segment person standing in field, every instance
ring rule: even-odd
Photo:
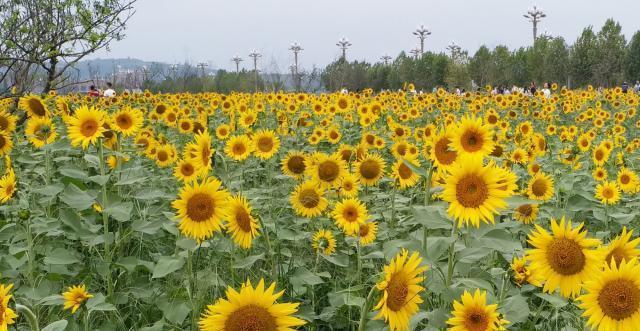
[[[106,97],[115,97],[116,95],[116,93],[112,86],[112,83],[109,82],[105,85],[107,85],[107,89],[104,91],[103,96]]]
[[[93,97],[99,97],[100,95],[100,93],[95,86],[96,85],[91,85],[87,94],[88,96]]]

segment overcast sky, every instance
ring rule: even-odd
[[[110,58],[132,57],[150,61],[175,62],[207,62],[214,68],[234,68],[231,58],[236,53],[245,59],[242,66],[250,66],[247,55],[254,47],[264,54],[260,66],[273,69],[272,63],[277,63],[280,71],[286,71],[294,59],[288,48],[292,41],[298,41],[304,48],[300,56],[300,65],[305,68],[325,65],[338,57],[340,52],[335,44],[340,37],[345,36],[353,43],[346,56],[350,59],[377,61],[382,54],[387,53],[395,57],[402,50],[407,51],[417,46],[417,38],[410,33],[422,22],[433,32],[426,42],[425,49],[433,51],[444,51],[449,42],[454,41],[472,54],[482,43],[491,47],[502,44],[512,48],[529,45],[532,40],[531,24],[522,15],[535,2],[526,0],[307,0],[137,0],[135,14],[128,26],[126,39],[112,45],[109,52],[103,50],[91,57]],[[610,16],[620,22],[628,41],[640,27],[640,0],[540,0],[535,3],[548,14],[539,27],[539,31],[562,36],[572,43],[585,26],[592,25],[597,31]]]

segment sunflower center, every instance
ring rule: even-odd
[[[129,129],[132,125],[132,121],[130,117],[128,115],[124,114],[121,114],[117,116],[116,121],[118,125],[121,129]]]
[[[607,188],[604,189],[602,193],[603,197],[607,199],[610,199],[614,197],[614,193],[612,189],[607,187]]]
[[[604,156],[604,154],[601,150],[597,150],[595,154],[596,161],[597,160],[602,160]]]
[[[233,153],[236,155],[243,155],[246,151],[246,146],[242,143],[238,143],[233,145]]]
[[[203,222],[209,220],[213,216],[215,209],[215,203],[211,196],[207,194],[203,193],[196,193],[188,200],[187,204],[186,213],[189,218],[196,222]]]
[[[370,226],[367,224],[361,224],[359,230],[359,236],[361,237],[365,237],[369,234],[370,230]]]
[[[350,223],[355,222],[358,220],[358,211],[355,207],[351,206],[347,206],[343,212],[343,217],[344,217],[346,221]]]
[[[195,170],[193,166],[190,163],[186,163],[182,165],[180,169],[182,174],[182,175],[187,176],[187,177],[192,175],[193,174]]]
[[[409,289],[407,283],[402,275],[394,275],[389,281],[386,289],[388,293],[387,301],[386,302],[389,309],[395,312],[400,311],[403,307],[409,293]]]
[[[304,163],[304,158],[300,156],[291,156],[287,162],[287,167],[292,173],[297,174],[302,174],[305,170],[306,167]]]
[[[463,147],[465,151],[470,152],[475,152],[481,149],[484,141],[482,136],[477,132],[473,130],[468,130],[464,132],[461,138],[462,147]]]
[[[547,185],[545,181],[541,180],[537,179],[539,180],[534,181],[531,188],[534,195],[537,196],[544,196],[546,193],[547,189]]]
[[[300,203],[306,208],[314,208],[318,206],[320,201],[320,197],[318,193],[313,189],[305,189],[300,192],[299,197]]]
[[[598,303],[605,315],[615,320],[622,320],[631,316],[638,311],[640,304],[640,290],[634,282],[626,279],[615,279],[607,282],[600,291],[598,297]]]
[[[251,232],[251,218],[250,216],[244,208],[239,208],[236,212],[235,218],[238,225],[243,232]]]
[[[4,130],[9,126],[9,122],[5,116],[0,116],[0,130]]]
[[[630,176],[626,175],[628,174],[622,174],[620,178],[620,182],[623,184],[629,184],[631,180],[630,181]]]
[[[247,305],[235,311],[228,316],[224,326],[224,330],[231,331],[276,331],[278,328],[275,318],[271,315],[267,309],[254,305]]]
[[[531,216],[533,212],[533,207],[529,204],[525,204],[520,206],[517,208],[518,213],[519,213],[524,216],[527,217]]]
[[[98,130],[98,123],[95,119],[90,119],[83,122],[80,127],[80,131],[83,136],[88,137],[92,137]]]
[[[191,126],[189,122],[187,121],[183,121],[185,122],[181,122],[181,124],[180,124],[182,129],[186,131],[189,130],[190,130]]]
[[[412,174],[413,176],[413,171],[405,164],[403,163],[399,165],[398,169],[398,173],[400,178],[405,180],[411,178]]]
[[[460,179],[456,186],[456,197],[458,202],[465,208],[476,208],[483,204],[488,197],[489,194],[487,185],[483,179],[474,174],[468,174]]]
[[[28,102],[30,110],[36,115],[40,117],[44,117],[46,115],[46,111],[43,104],[38,100],[34,98],[35,99],[29,99],[29,102]]]
[[[339,165],[332,161],[324,161],[319,165],[318,170],[318,175],[321,180],[327,182],[332,182],[337,179],[340,171]]]
[[[169,157],[168,153],[166,151],[162,150],[157,152],[157,159],[162,162],[167,161]]]
[[[448,165],[454,162],[457,156],[456,152],[449,149],[450,140],[448,138],[445,138],[438,140],[434,147],[435,151],[435,155],[439,162],[443,165]]]
[[[380,172],[380,167],[378,163],[376,161],[372,160],[364,160],[360,165],[360,174],[366,179],[370,180],[374,179],[379,176]]]
[[[628,260],[630,259],[621,247],[616,247],[607,255],[605,260],[607,264],[609,264],[614,261],[615,261],[616,265],[620,265],[623,259]]]
[[[546,255],[547,260],[553,270],[561,275],[568,276],[576,274],[580,272],[584,269],[586,262],[586,258],[580,245],[575,240],[564,238],[553,239],[553,241],[549,246]]]
[[[489,320],[487,315],[485,312],[478,309],[475,309],[469,312],[468,312],[464,322],[465,328],[470,331],[484,331],[488,329],[489,324]]]
[[[258,139],[258,143],[257,145],[258,149],[262,152],[270,152],[273,148],[274,144],[272,139],[269,137],[262,137]]]

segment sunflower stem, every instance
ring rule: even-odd
[[[430,190],[431,190],[432,175],[433,171],[433,166],[430,166],[429,170],[428,175],[426,178],[425,187],[425,204],[424,202],[425,207],[429,206],[431,198]],[[428,227],[425,225],[423,225],[423,251],[426,255],[427,248],[428,232]]]
[[[35,282],[33,276],[34,265],[35,263],[33,245],[33,235],[31,227],[31,218],[29,217],[26,221],[26,230],[28,250],[27,249],[28,259],[28,266],[27,277],[31,286],[35,286]]]
[[[265,240],[267,247],[267,251],[272,268],[272,276],[274,281],[278,279],[277,266],[277,265],[274,258],[270,239],[269,235],[268,230],[265,226],[264,223],[260,217],[258,217],[262,231],[263,231]]]
[[[395,200],[397,188],[395,181],[394,181],[391,198],[391,208],[392,206],[391,215],[391,223],[393,229],[395,226],[395,217],[396,211],[395,204]]]
[[[188,279],[189,284],[188,293],[192,308],[191,315],[191,330],[196,330],[197,328],[198,306],[197,308],[195,288],[196,284],[195,280],[196,278],[195,274],[196,270],[194,269],[193,262],[193,253],[189,249],[187,257]]]
[[[359,325],[358,327],[358,331],[365,331],[366,329],[367,316],[371,305],[371,301],[373,300],[373,296],[377,293],[377,289],[376,285],[373,285],[368,295],[361,308]]]
[[[109,218],[107,210],[108,206],[107,187],[107,182],[103,180],[102,189],[102,215],[104,238],[104,258],[107,265],[107,270],[106,274],[107,282],[107,297],[112,297],[113,293],[113,286],[111,278],[111,255],[109,238]],[[98,139],[99,162],[101,178],[106,175],[106,166],[104,156],[104,147],[102,138]]]
[[[34,314],[32,310],[25,306],[20,304],[16,304],[15,307],[16,307],[16,311],[21,315],[26,316],[28,322],[32,331],[40,331],[36,315]]]
[[[453,278],[454,265],[455,253],[455,245],[458,238],[458,234],[457,230],[458,226],[458,223],[455,219],[453,223],[451,237],[452,241],[449,248],[448,266],[447,273],[447,278],[444,286],[450,286]]]

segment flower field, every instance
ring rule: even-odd
[[[281,93],[126,94],[108,99],[78,95],[29,95],[0,102],[0,283],[0,330],[192,330],[215,331],[359,330],[640,330],[640,241],[636,227],[640,222],[640,138],[639,95],[615,90],[570,90],[554,86],[551,96],[494,95],[484,92],[455,95],[442,90],[425,95],[404,91],[319,94]]]

